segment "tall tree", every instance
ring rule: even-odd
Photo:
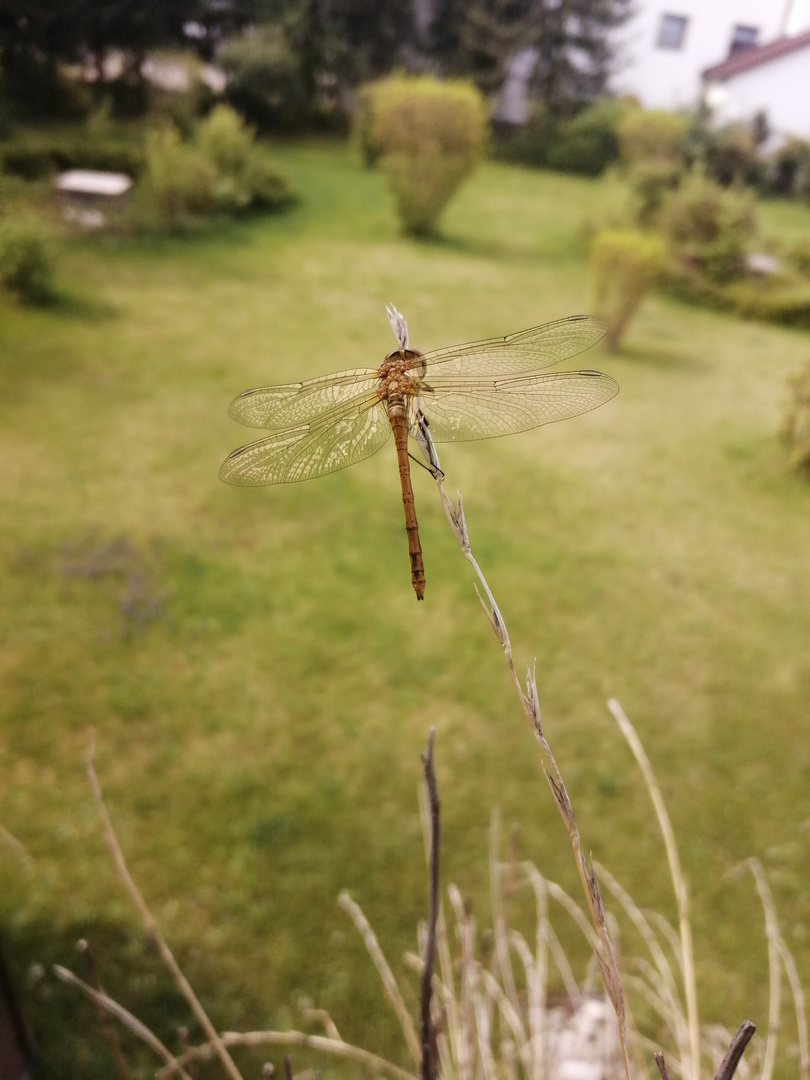
[[[471,78],[485,95],[498,91],[506,77],[509,59],[533,36],[532,0],[444,0],[437,8],[430,32],[432,54],[440,60],[446,74]]]
[[[622,24],[630,14],[630,0],[540,0],[535,5],[533,39],[530,43],[538,50],[538,62],[531,85],[552,116],[569,115],[581,103],[592,100],[604,92],[616,49],[609,32]]]
[[[614,52],[610,31],[627,19],[631,0],[466,0],[439,0],[431,29],[431,51],[448,73],[468,75],[486,92],[496,91],[505,79],[510,61],[517,52],[526,48],[534,49],[538,58],[531,87],[552,115],[566,115],[604,90]]]
[[[0,53],[7,89],[15,95],[24,97],[33,92],[35,87],[58,86],[58,64],[79,60],[90,61],[101,75],[103,59],[110,49],[119,49],[124,54],[128,68],[140,77],[140,63],[149,47],[182,39],[184,24],[195,17],[203,0],[0,0]]]

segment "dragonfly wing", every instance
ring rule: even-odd
[[[392,434],[384,404],[374,397],[360,403],[354,402],[337,417],[332,413],[315,422],[283,430],[233,451],[221,466],[219,475],[222,480],[240,486],[258,486],[301,481],[340,470],[376,453]]]
[[[600,340],[606,332],[607,325],[600,320],[589,316],[573,316],[503,337],[454,346],[425,354],[423,361],[427,369],[426,379],[429,384],[434,373],[451,374],[462,376],[501,376],[541,370],[582,352]]]
[[[298,383],[245,390],[230,404],[228,412],[232,419],[251,427],[279,430],[305,425],[336,410],[340,412],[351,399],[357,395],[364,397],[377,385],[377,372],[368,368],[346,371]]]
[[[430,382],[431,392],[422,391],[418,401],[428,419],[430,435],[436,442],[451,442],[483,439],[512,434],[581,414],[596,408],[614,396],[620,388],[613,378],[595,371],[572,371],[566,372],[498,379],[475,379],[435,378]]]

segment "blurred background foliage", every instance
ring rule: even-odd
[[[316,484],[259,492],[230,491],[216,481],[218,461],[244,437],[224,416],[228,400],[243,388],[375,364],[392,347],[383,305],[394,300],[424,349],[506,332],[583,310],[595,295],[614,326],[614,354],[582,358],[618,377],[623,394],[598,413],[550,430],[443,454],[449,485],[462,488],[478,550],[525,664],[537,655],[541,705],[588,844],[645,905],[672,911],[643,789],[602,708],[609,693],[621,697],[659,771],[692,883],[704,1014],[730,1024],[765,1007],[765,949],[751,944],[753,897],[723,881],[729,866],[753,853],[765,860],[800,971],[808,971],[808,797],[807,336],[810,325],[810,147],[796,138],[765,154],[766,117],[719,129],[705,110],[676,116],[605,98],[605,33],[627,11],[624,2],[584,4],[581,40],[568,39],[550,2],[538,43],[550,42],[531,88],[529,120],[517,129],[488,119],[528,13],[521,3],[445,1],[429,27],[414,21],[410,4],[275,2],[139,4],[17,1],[0,10],[0,266],[3,632],[0,822],[18,841],[0,844],[0,942],[39,1051],[40,1076],[109,1076],[110,1062],[92,1009],[47,974],[52,961],[76,967],[75,939],[91,939],[104,984],[170,1042],[189,1018],[117,887],[81,771],[89,728],[95,731],[100,776],[134,870],[190,977],[223,1028],[292,1024],[301,992],[331,1009],[344,1035],[400,1061],[404,1053],[362,949],[333,904],[341,887],[361,900],[395,964],[424,911],[423,857],[414,794],[428,725],[437,723],[448,875],[486,907],[486,830],[493,805],[522,826],[526,854],[569,887],[574,869],[471,586],[424,476],[415,478],[428,572],[427,602],[417,610],[410,590],[393,461],[389,454]],[[127,208],[93,232],[64,220],[52,180],[66,168],[113,169],[135,179]],[[186,72],[179,90],[150,79],[147,61]],[[571,61],[577,47],[591,57],[586,80]],[[133,1052],[133,1075],[149,1075],[149,1057]]]

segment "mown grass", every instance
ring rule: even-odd
[[[98,772],[133,872],[217,1025],[242,1028],[291,1024],[300,993],[331,1010],[343,1036],[402,1061],[404,1050],[362,946],[335,901],[344,887],[364,906],[392,960],[413,943],[427,894],[415,795],[428,727],[435,723],[444,820],[444,872],[485,908],[487,826],[493,805],[522,827],[522,847],[547,875],[575,888],[571,856],[497,650],[426,473],[414,479],[429,585],[420,606],[411,589],[393,449],[322,481],[265,490],[228,489],[216,479],[221,458],[251,435],[228,421],[225,406],[241,388],[373,364],[392,347],[383,304],[392,300],[408,317],[413,344],[424,349],[511,331],[588,308],[589,282],[577,239],[584,217],[598,215],[605,193],[598,183],[487,163],[449,209],[440,242],[402,241],[381,175],[363,170],[343,147],[313,145],[277,149],[300,200],[290,211],[174,240],[86,239],[62,251],[62,304],[33,312],[0,300],[0,403],[2,608],[0,821],[25,847],[28,859],[0,846],[0,936],[51,1077],[110,1075],[92,1008],[29,966],[38,960],[78,967],[72,944],[82,935],[92,941],[104,986],[166,1035],[189,1018],[142,937],[103,846],[82,765],[90,731],[95,735]],[[462,489],[476,553],[504,611],[520,664],[536,661],[547,732],[569,786],[585,842],[643,904],[674,910],[646,794],[603,703],[615,694],[633,719],[662,781],[695,897],[695,936],[705,1020],[764,1019],[767,951],[753,888],[723,879],[732,864],[752,853],[764,859],[801,973],[810,971],[810,738],[810,577],[806,568],[810,486],[788,473],[776,436],[786,376],[807,358],[807,334],[735,320],[652,296],[618,355],[582,358],[618,378],[622,394],[595,414],[518,437],[444,449],[447,490]],[[790,211],[790,227],[810,228],[810,212]]]

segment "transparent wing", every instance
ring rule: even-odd
[[[599,341],[608,327],[601,320],[588,316],[573,316],[510,335],[451,347],[425,354],[424,361],[427,367],[426,381],[431,384],[433,373],[454,374],[461,376],[503,376],[539,370],[579,354]]]
[[[444,376],[429,379],[431,391],[422,390],[417,401],[427,417],[431,436],[437,442],[469,441],[512,434],[581,414],[597,407],[614,396],[619,388],[615,380],[599,372],[583,370],[500,379],[466,379]]]
[[[231,403],[228,412],[232,419],[251,427],[279,430],[311,423],[321,416],[326,417],[334,410],[336,417],[355,396],[365,398],[376,385],[377,375],[375,370],[364,368],[337,373],[298,383],[246,390]]]
[[[375,396],[369,395],[365,398],[355,398],[345,404],[342,412],[333,409],[318,421],[275,432],[268,437],[242,447],[231,453],[220,468],[219,476],[223,481],[242,486],[257,486],[302,481],[345,468],[376,453],[392,434],[385,406]]]

